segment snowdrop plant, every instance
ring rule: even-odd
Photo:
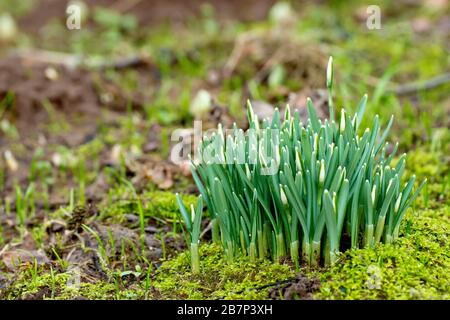
[[[180,208],[181,214],[189,235],[190,244],[191,264],[192,271],[195,275],[200,271],[199,262],[199,254],[198,249],[200,234],[201,225],[203,210],[203,206],[202,195],[199,196],[196,209],[192,203],[191,205],[189,213],[186,207],[185,207],[179,194],[177,192],[176,196],[177,202]]]
[[[289,255],[294,262],[317,266],[321,260],[326,264],[336,262],[339,252],[348,248],[371,247],[381,242],[392,243],[398,236],[401,222],[406,212],[424,185],[425,181],[413,192],[415,177],[411,177],[404,185],[402,181],[405,165],[405,154],[393,163],[397,145],[388,155],[386,139],[393,122],[392,117],[385,130],[381,131],[378,115],[374,118],[371,126],[360,135],[359,127],[367,104],[367,94],[361,100],[353,117],[342,108],[339,120],[335,121],[332,97],[333,83],[333,68],[331,57],[327,70],[327,86],[329,94],[329,119],[323,120],[318,119],[312,100],[308,99],[307,104],[309,119],[303,124],[297,111],[292,115],[288,106],[283,119],[276,109],[273,118],[260,121],[248,102],[248,115],[249,127],[246,132],[236,126],[225,132],[221,126],[210,136],[205,136],[199,148],[200,161],[192,162],[193,177],[204,200],[213,223],[213,240],[222,243],[227,259],[232,260],[238,253],[248,255],[253,259],[269,257],[278,259]],[[185,217],[183,204],[179,200],[181,211]],[[344,234],[350,238],[350,245],[344,238]]]

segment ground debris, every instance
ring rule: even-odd
[[[299,111],[301,120],[305,123],[307,122],[308,116],[306,104],[307,98],[311,98],[313,102],[317,116],[321,119],[325,119],[329,116],[328,105],[328,94],[326,89],[305,89],[298,92],[290,93],[288,99],[287,103],[291,109],[291,112],[297,110]]]
[[[148,156],[144,156],[137,159],[130,159],[126,164],[129,171],[133,177],[131,182],[136,186],[142,186],[149,182],[154,183],[158,188],[163,190],[171,188],[174,184],[175,176],[180,173],[180,169],[174,164],[168,161],[162,161]]]
[[[32,251],[17,249],[16,250],[12,250],[4,252],[1,256],[2,260],[4,264],[10,271],[14,271],[18,267],[23,264],[30,264],[37,263],[37,265],[44,265],[50,263],[50,261],[44,251],[40,250],[30,250]]]
[[[274,32],[272,33],[265,33],[251,32],[244,34],[237,38],[232,52],[223,70],[223,76],[226,78],[235,75],[246,77],[250,74],[256,82],[262,82],[267,80],[270,73],[276,66],[281,66],[288,71],[287,77],[300,82],[302,87],[319,88],[323,86],[325,82],[323,71],[323,67],[326,63],[327,57],[320,49],[294,40],[288,36],[283,36]]]
[[[295,279],[285,284],[280,284],[273,288],[269,289],[269,298],[277,300],[281,299],[286,300],[295,300],[293,299],[309,300],[313,298],[314,292],[318,291],[320,287],[320,281],[316,278],[309,278],[303,275],[297,275]]]
[[[81,228],[87,218],[93,216],[97,214],[97,210],[94,205],[90,204],[87,207],[83,206],[79,206],[75,207],[72,213],[71,217],[68,221],[67,226],[69,230],[81,231]]]

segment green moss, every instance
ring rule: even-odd
[[[328,269],[314,270],[303,270],[311,277],[318,277],[321,282],[321,289],[313,298],[320,299],[450,299],[450,241],[450,207],[445,207],[438,210],[423,210],[415,213],[411,210],[407,215],[403,224],[399,240],[393,245],[382,244],[374,248],[368,249],[350,250],[343,254],[338,263]],[[198,276],[191,273],[189,254],[186,252],[163,264],[154,283],[156,290],[155,298],[164,299],[263,299],[268,297],[267,289],[261,289],[262,286],[294,277],[295,271],[287,265],[282,265],[267,261],[250,262],[248,258],[242,257],[232,264],[227,264],[223,257],[222,249],[214,244],[201,245],[201,272]]]
[[[165,218],[173,219],[177,217],[179,212],[179,208],[177,204],[175,195],[173,192],[157,191],[152,191],[144,194],[145,199],[149,202],[146,213],[149,216],[157,216]],[[195,205],[197,202],[197,195],[190,195],[182,194],[181,196],[186,206]]]
[[[444,172],[445,174],[446,167],[443,162],[439,154],[425,150],[424,148],[418,148],[418,149],[408,152],[407,157],[407,166],[406,168],[408,173],[415,174],[419,180],[427,179],[431,182],[440,182],[446,178]]]
[[[416,206],[420,207],[435,208],[443,205],[450,205],[450,190],[449,186],[450,178],[450,171],[448,159],[445,154],[439,151],[435,152],[430,151],[428,147],[421,147],[408,153],[406,167],[406,177],[415,174],[417,177],[417,181],[429,180],[422,192],[422,196],[417,199]]]
[[[41,295],[48,298],[52,298],[52,292],[55,292],[57,287],[65,285],[69,279],[70,275],[65,273],[56,275],[53,278],[49,272],[40,276],[34,276],[27,271],[30,269],[25,269],[20,272],[17,277],[9,288],[6,292],[2,293],[2,297],[5,297],[7,299],[28,299],[37,296],[39,292],[43,292],[45,288],[48,289]]]
[[[427,210],[414,214],[410,212],[403,225],[402,236],[394,245],[380,245],[374,249],[364,249],[348,251],[344,254],[339,262],[324,272],[317,274],[321,280],[321,290],[314,298],[321,299],[450,299],[450,252],[450,207],[445,207],[436,211]]]
[[[93,284],[91,283],[81,283],[79,288],[72,287],[72,290],[67,290],[67,287],[63,287],[61,293],[56,299],[72,299],[76,297],[82,297],[91,300],[118,299],[122,300],[127,299],[143,299],[144,291],[139,288],[129,289],[124,290],[123,288],[118,289],[114,284],[106,282],[101,281]]]
[[[119,288],[113,283],[105,281],[98,281],[94,283],[90,283],[82,282],[78,284],[74,281],[74,277],[70,272],[58,273],[53,276],[49,272],[45,272],[41,275],[33,277],[30,273],[25,270],[18,277],[10,288],[1,296],[7,299],[51,299],[66,300],[83,298],[91,300],[106,299],[140,299],[144,297],[144,291],[138,286],[132,289],[127,289]]]
[[[262,289],[259,287],[272,283],[288,279],[294,277],[294,272],[289,266],[262,260],[252,262],[246,257],[241,257],[231,264],[228,264],[224,259],[222,249],[218,246],[214,244],[205,244],[200,246],[200,266],[201,272],[197,275],[192,275],[190,267],[190,258],[187,252],[182,253],[172,260],[165,262],[161,267],[155,282],[153,283],[158,293],[156,297],[164,299],[264,299],[268,297],[267,289]]]
[[[177,219],[179,211],[174,192],[164,191],[147,191],[140,195],[145,216],[151,218],[161,218],[171,220]],[[104,207],[102,211],[102,217],[114,217],[119,219],[125,214],[138,214],[138,206],[137,201],[126,200],[133,198],[128,189],[124,188],[118,188],[110,192],[110,198],[114,200],[108,202]],[[181,195],[185,204],[189,206],[197,203],[197,195]]]
[[[393,245],[382,244],[372,249],[351,250],[344,253],[336,264],[328,269],[316,270],[303,270],[310,277],[319,277],[321,284],[320,291],[313,296],[317,299],[450,299],[450,218],[450,206],[435,210],[409,211],[402,226],[400,239]],[[194,276],[191,272],[189,252],[183,252],[171,260],[164,262],[156,272],[155,278],[152,282],[154,289],[149,292],[151,299],[268,299],[268,289],[262,287],[294,277],[295,271],[290,266],[263,260],[252,262],[246,257],[237,258],[233,263],[226,263],[221,247],[214,244],[202,244],[200,248],[200,274]],[[114,279],[92,283],[82,283],[78,286],[70,285],[72,277],[71,272],[57,273],[53,276],[46,269],[36,273],[31,266],[22,270],[7,291],[0,294],[1,298],[14,299],[33,298],[56,299],[72,299],[76,298],[97,299],[140,299],[146,297],[144,286],[145,281],[126,287],[116,285]]]

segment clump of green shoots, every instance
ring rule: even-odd
[[[405,165],[405,155],[401,156],[394,166],[392,162],[398,145],[388,155],[386,139],[393,121],[392,117],[387,127],[381,134],[378,115],[374,118],[371,128],[367,128],[362,135],[358,134],[367,101],[367,94],[362,98],[353,117],[342,108],[339,121],[335,121],[332,97],[333,85],[333,65],[330,57],[327,73],[327,85],[329,96],[330,119],[319,120],[312,102],[309,98],[307,104],[309,119],[303,124],[297,111],[292,115],[288,106],[282,120],[279,110],[275,110],[273,118],[260,121],[248,103],[249,129],[245,132],[235,126],[225,133],[221,126],[209,137],[205,136],[199,148],[200,161],[192,162],[192,173],[219,236],[214,238],[222,243],[227,259],[232,260],[239,253],[249,255],[251,259],[270,257],[276,259],[290,255],[293,262],[317,266],[321,260],[326,264],[336,262],[339,252],[347,249],[342,238],[345,233],[351,240],[351,248],[371,247],[381,242],[391,243],[398,237],[400,224],[406,212],[424,185],[425,180],[414,193],[415,176],[403,185],[402,181]],[[183,204],[178,201],[188,230],[193,229]]]

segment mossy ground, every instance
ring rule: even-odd
[[[0,218],[0,297],[8,299],[42,298],[57,299],[268,299],[270,289],[300,273],[308,279],[320,279],[320,288],[311,293],[315,299],[450,299],[450,219],[449,98],[450,84],[404,96],[394,94],[398,85],[427,79],[448,70],[448,33],[439,29],[439,20],[446,18],[441,9],[381,1],[383,29],[368,31],[360,17],[366,6],[357,1],[333,1],[329,4],[305,4],[286,28],[272,16],[260,22],[219,22],[209,10],[198,20],[190,20],[181,31],[165,25],[141,30],[129,15],[124,26],[119,19],[105,19],[109,12],[95,11],[91,19],[96,28],[86,28],[69,34],[57,24],[49,24],[46,35],[21,35],[18,47],[42,44],[43,48],[90,55],[102,61],[137,52],[146,52],[159,73],[157,85],[141,86],[138,70],[107,70],[106,77],[129,94],[146,92],[144,102],[113,118],[105,109],[95,126],[95,134],[84,138],[74,146],[59,142],[80,129],[65,114],[59,114],[43,126],[42,136],[55,137],[47,146],[41,147],[41,137],[30,137],[16,129],[13,122],[1,121],[2,148],[10,148],[20,163],[20,172],[11,176],[3,159],[0,163],[0,189],[2,193]],[[210,243],[207,233],[200,246],[200,275],[191,274],[174,193],[181,192],[187,205],[196,202],[196,190],[191,179],[166,163],[171,149],[170,132],[179,127],[189,127],[195,117],[188,109],[199,90],[207,88],[213,97],[218,117],[208,114],[203,116],[205,128],[231,120],[241,123],[245,114],[243,107],[247,98],[284,106],[291,93],[312,94],[311,83],[325,81],[325,64],[319,74],[306,75],[313,69],[301,66],[306,62],[314,66],[329,55],[335,58],[337,108],[354,109],[363,93],[369,93],[367,120],[377,113],[385,124],[393,113],[396,118],[388,141],[399,141],[399,151],[408,153],[406,175],[416,174],[418,182],[428,178],[428,184],[403,221],[400,240],[392,245],[380,245],[375,248],[354,250],[343,253],[337,263],[329,268],[314,270],[304,268],[297,270],[290,265],[263,261],[252,262],[242,256],[232,263],[225,261],[220,247]],[[242,39],[251,39],[248,47],[254,51],[228,75],[224,70]],[[25,221],[20,224],[17,215],[17,185],[24,194],[31,184],[34,190],[28,200]],[[98,238],[84,230],[69,230],[75,204],[86,209],[79,222],[88,226],[97,233]],[[34,253],[44,252],[48,260],[19,259],[12,270],[3,253],[19,255],[21,250]],[[294,47],[321,53],[316,60],[308,60],[308,51],[292,61],[292,55],[273,54],[280,43],[291,52]],[[421,33],[414,30],[415,19],[428,22],[430,30]],[[159,139],[151,151],[145,151],[147,142],[157,135]],[[276,61],[261,75],[261,61]],[[80,267],[81,273],[79,286],[73,271],[74,266]],[[78,254],[90,253],[88,258],[73,258]],[[141,252],[142,238],[148,252]],[[19,16],[25,8],[11,14]]]
[[[328,268],[318,270],[304,269],[297,270],[291,265],[258,261],[253,263],[243,256],[234,263],[228,264],[224,259],[221,249],[213,245],[205,245],[201,247],[201,274],[196,276],[191,273],[189,255],[186,251],[173,260],[164,263],[160,268],[161,272],[154,284],[162,298],[179,299],[212,299],[216,298],[243,299],[265,299],[269,297],[266,285],[269,284],[269,288],[284,280],[293,279],[296,273],[304,274],[309,278],[318,278],[320,282],[320,290],[312,294],[315,299],[450,299],[450,276],[448,272],[450,265],[450,207],[446,206],[437,210],[422,209],[408,214],[403,225],[399,241],[391,245],[381,244],[374,248],[353,250],[343,253],[336,264]]]
[[[446,206],[438,211],[422,210],[410,214],[406,219],[403,230],[403,234],[399,241],[392,245],[380,245],[373,249],[362,249],[349,251],[344,254],[338,263],[322,273],[319,273],[321,281],[321,290],[315,297],[321,299],[450,299],[450,277],[447,271],[450,267],[449,242],[450,231],[448,219],[450,208]]]
[[[190,255],[186,252],[181,254],[174,259],[166,262],[160,267],[154,286],[160,298],[171,299],[265,299],[268,295],[266,286],[293,278],[295,274],[290,266],[271,262],[266,260],[252,261],[245,257],[240,257],[230,264],[225,260],[221,247],[214,244],[206,244],[200,248],[200,264],[201,272],[193,275],[190,269]]]
[[[31,276],[31,275],[22,274],[21,278],[17,279],[12,287],[6,292],[2,298],[11,299],[23,299],[27,300],[50,299],[62,300],[73,299],[87,299],[94,300],[117,299],[142,299],[146,297],[146,291],[138,286],[136,286],[131,289],[122,289],[114,283],[100,281],[96,283],[92,283],[82,282],[78,284],[73,272],[59,273],[53,275],[47,272],[43,272],[42,275]]]
[[[274,263],[267,260],[251,261],[246,257],[240,257],[231,263],[225,261],[221,246],[204,243],[200,248],[200,274],[192,274],[190,266],[190,257],[188,252],[184,252],[162,264],[158,269],[155,276],[149,279],[139,275],[130,285],[122,282],[118,275],[109,281],[99,281],[95,283],[82,283],[78,288],[74,282],[74,272],[55,273],[53,276],[47,272],[38,270],[36,275],[31,272],[32,267],[22,274],[7,291],[4,298],[96,299],[269,299],[269,289],[294,278],[299,273],[310,279],[318,278],[320,282],[320,289],[312,294],[314,299],[450,299],[450,276],[448,272],[450,265],[450,220],[450,207],[446,206],[438,210],[421,210],[409,213],[403,226],[400,239],[394,244],[389,245],[381,244],[375,248],[354,250],[343,253],[336,264],[328,268],[317,270],[303,268],[297,271],[291,264]]]

